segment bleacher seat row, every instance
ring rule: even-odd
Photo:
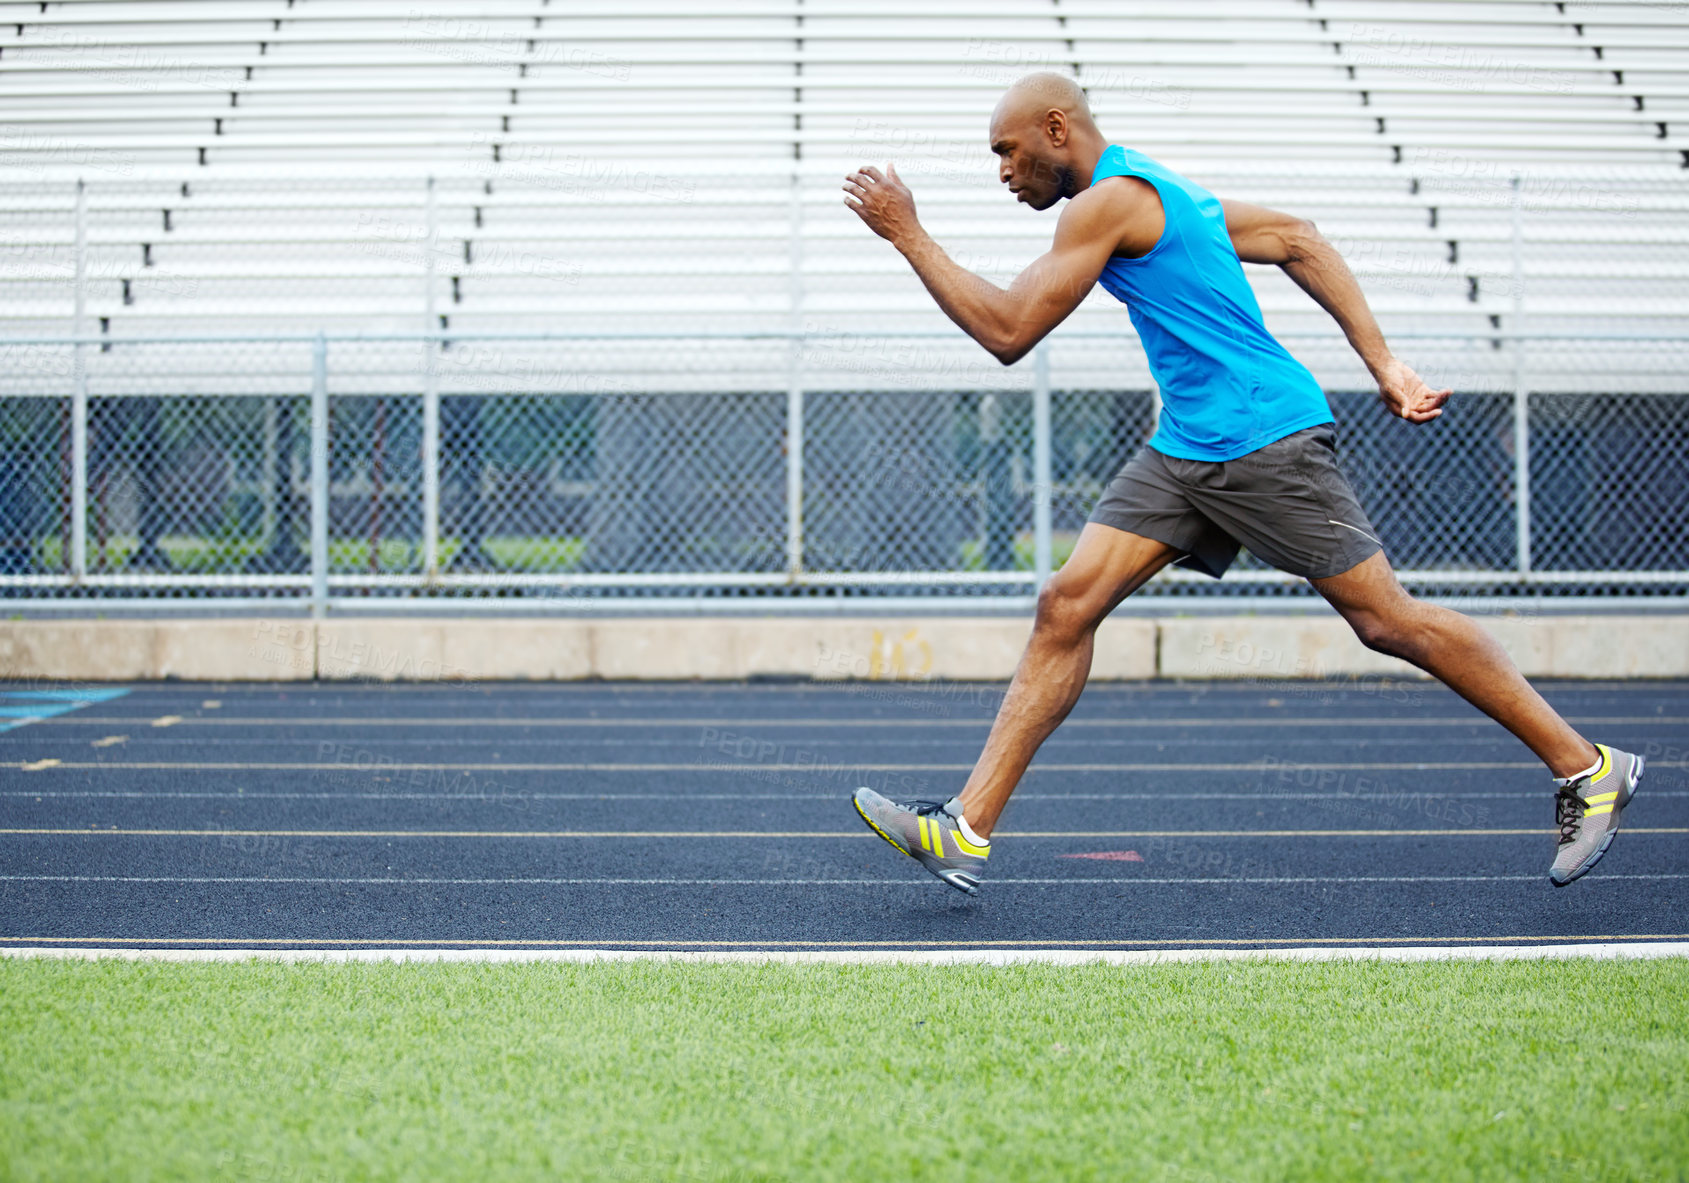
[[[86,331],[119,337],[336,331],[675,331],[945,329],[946,324],[896,258],[870,241],[839,199],[838,176],[863,161],[897,161],[933,231],[970,267],[1002,280],[1046,244],[1054,215],[1032,215],[1000,193],[983,131],[998,92],[1030,69],[1060,69],[1085,84],[1105,131],[1226,193],[1311,216],[1351,260],[1388,330],[1470,337],[1528,325],[1537,332],[1682,335],[1689,311],[1689,6],[1610,0],[967,0],[720,0],[708,12],[674,0],[381,3],[377,0],[54,0],[0,3],[0,329],[13,337]],[[1322,313],[1273,269],[1251,273],[1274,328],[1295,333],[1328,327]],[[1079,312],[1079,328],[1122,328],[1119,310],[1099,298]]]

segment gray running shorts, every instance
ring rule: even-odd
[[[1329,423],[1298,431],[1232,461],[1216,462],[1170,458],[1146,446],[1137,451],[1109,485],[1090,516],[1090,521],[1157,540],[1186,553],[1177,563],[1219,578],[1243,547],[1273,567],[1312,580],[1343,573],[1383,548],[1335,458],[1335,434]]]

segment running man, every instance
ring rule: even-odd
[[[1011,87],[996,107],[988,133],[1001,180],[1018,199],[1041,211],[1067,199],[1050,250],[1003,289],[953,263],[921,227],[910,192],[895,171],[863,167],[845,180],[846,205],[904,255],[944,313],[1005,366],[1018,360],[1076,308],[1096,283],[1127,304],[1161,394],[1157,432],[1114,478],[1091,515],[1070,558],[1040,592],[1033,633],[977,762],[961,793],[945,802],[895,803],[865,787],[855,792],[854,806],[873,830],[954,888],[974,894],[1000,814],[1040,745],[1067,716],[1088,680],[1095,629],[1114,608],[1171,561],[1220,577],[1242,546],[1273,566],[1309,580],[1369,648],[1406,660],[1435,676],[1518,737],[1546,764],[1555,784],[1558,845],[1549,880],[1562,887],[1586,873],[1609,847],[1643,770],[1643,758],[1586,740],[1545,703],[1488,633],[1457,612],[1417,601],[1400,586],[1369,521],[1335,462],[1333,419],[1319,383],[1267,330],[1240,263],[1277,264],[1336,320],[1375,379],[1387,411],[1417,425],[1436,419],[1452,391],[1432,389],[1391,352],[1345,260],[1308,220],[1221,198],[1132,149],[1110,144],[1095,125],[1082,89],[1064,76],[1036,73]]]

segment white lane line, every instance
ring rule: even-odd
[[[443,886],[850,886],[930,887],[925,878],[747,878],[499,877],[351,877],[166,876],[0,875],[0,882],[39,882],[117,884],[192,884]],[[1543,875],[1478,875],[1470,876],[1343,876],[1138,878],[1128,877],[1029,877],[989,878],[987,886],[1108,886],[1251,885],[1471,883],[1542,883]],[[1689,879],[1689,873],[1638,873],[1595,876],[1585,881],[1665,881]]]
[[[460,801],[607,801],[640,800],[689,801],[717,800],[842,801],[842,790],[825,793],[744,793],[722,792],[671,793],[539,792],[470,793],[328,792],[87,790],[0,791],[0,799],[90,798],[97,799],[334,800],[339,801],[387,800]],[[1178,792],[1176,800],[1253,801],[1398,801],[1408,797],[1427,802],[1503,799],[1541,801],[1548,796],[1543,790],[1517,790],[1511,791],[1378,794],[1262,793],[1224,793]],[[1168,793],[1056,793],[1018,792],[1014,801],[1168,801]],[[1648,800],[1689,797],[1689,790],[1649,790]]]
[[[675,727],[731,729],[758,728],[987,728],[993,720],[989,716],[968,719],[872,718],[812,718],[626,717],[604,718],[429,716],[394,717],[322,716],[252,717],[220,716],[187,717],[170,715],[171,724],[223,727],[421,727],[472,730],[476,728],[569,728],[598,729],[628,727],[654,728]],[[1273,717],[1270,712],[1247,718],[1183,717],[1172,718],[1140,717],[1121,719],[1067,719],[1061,729],[1157,729],[1177,727],[1238,729],[1252,727],[1275,728],[1290,726],[1349,728],[1374,727],[1388,730],[1421,726],[1493,726],[1485,717]],[[1567,721],[1577,725],[1685,725],[1689,717],[1649,715],[1569,717]],[[114,724],[146,721],[127,716],[55,718],[55,724]]]
[[[396,762],[372,766],[368,771],[395,772],[578,772],[627,773],[672,772],[753,774],[759,772],[802,772],[820,775],[832,772],[971,772],[974,763],[850,763],[816,761],[799,763],[702,762],[668,763],[512,763],[496,762],[452,763]],[[1048,772],[1269,772],[1285,769],[1296,771],[1454,771],[1543,769],[1537,761],[1377,762],[1255,762],[1180,762],[1038,763],[1028,773]],[[53,767],[70,771],[327,771],[344,773],[351,770],[346,763],[318,762],[202,762],[56,761]],[[1689,768],[1689,761],[1648,761],[1651,768]],[[0,768],[25,769],[23,763],[6,762]]]
[[[39,837],[129,837],[260,838],[283,837],[338,839],[407,838],[422,839],[490,839],[494,840],[711,839],[750,840],[760,839],[857,840],[878,836],[871,831],[748,831],[516,830],[361,830],[131,828],[81,826],[77,827],[0,827],[0,836]],[[1239,838],[1254,839],[1382,837],[1386,838],[1531,836],[1536,837],[1557,833],[1550,827],[1467,828],[1466,826],[1412,829],[1168,830],[1002,831],[998,837],[1024,839],[1180,838],[1197,839]],[[1622,832],[1632,836],[1689,834],[1689,827],[1626,827]]]
[[[913,949],[1120,949],[1130,947],[1291,947],[1309,944],[1308,937],[1139,938],[1135,937],[1074,938],[1053,942],[1047,939],[780,939],[610,938],[499,938],[267,937],[46,936],[0,935],[0,942],[63,947],[105,945],[175,947],[218,947],[244,942],[247,946],[335,948],[388,948],[400,945],[446,949],[596,948],[609,946],[671,950],[681,947],[700,949]],[[1318,937],[1325,945],[1351,947],[1405,947],[1434,944],[1471,946],[1561,943],[1689,942],[1689,933],[1548,934],[1544,933],[1483,936],[1444,935],[1341,937]]]
[[[952,747],[976,750],[985,736],[935,735],[804,737],[781,742],[756,739],[756,732],[727,732],[719,742],[690,735],[667,738],[616,736],[603,738],[580,735],[531,737],[445,733],[443,725],[427,735],[344,736],[339,742],[310,733],[291,737],[271,736],[204,737],[179,734],[137,738],[135,745],[150,750],[181,748],[220,753],[246,748],[277,750],[313,748],[323,751],[379,744],[383,750],[489,748],[504,751],[526,749],[555,749],[566,745],[571,749],[697,751],[722,757],[733,757],[735,741],[746,751],[765,745],[768,752],[852,749],[870,741],[882,747]],[[1164,749],[1199,745],[1207,751],[1222,748],[1260,749],[1269,744],[1274,751],[1332,744],[1333,738],[1325,734],[1243,738],[1208,736],[1173,739],[1164,734],[1118,737],[1060,733],[1050,742],[1080,753],[1102,749]],[[1436,741],[1445,752],[1492,749],[1507,746],[1512,737],[1498,730],[1491,735],[1456,737],[1439,736]],[[1427,738],[1378,736],[1365,739],[1368,749],[1423,748]]]
[[[1073,948],[1042,942],[976,942],[987,947],[824,948],[796,949],[768,947],[792,942],[738,943],[746,948],[674,948],[712,942],[650,942],[667,948],[616,949],[613,942],[582,942],[573,947],[525,948],[494,947],[452,948],[405,946],[397,943],[330,940],[314,943],[294,940],[291,947],[264,946],[251,941],[239,948],[171,947],[139,939],[107,947],[45,943],[52,938],[15,938],[41,944],[0,945],[0,955],[22,959],[121,960],[172,962],[588,962],[654,961],[688,963],[729,962],[771,962],[841,964],[948,964],[1008,966],[1022,963],[1125,966],[1227,961],[1282,962],[1343,961],[1390,962],[1597,959],[1647,959],[1689,956],[1689,940],[1604,937],[1572,944],[1580,938],[1550,937],[1469,938],[1480,943],[1437,945],[1434,938],[1416,937],[1403,944],[1365,943],[1341,944],[1328,937],[1255,942],[1272,947],[1234,947],[1251,943],[1162,942],[1159,948]],[[1081,945],[1146,945],[1154,942],[1075,942]],[[811,945],[850,945],[846,942],[799,942]],[[372,943],[386,947],[352,947]],[[476,942],[444,942],[470,946]]]
[[[329,829],[128,828],[84,826],[80,827],[0,827],[0,835],[30,837],[146,837],[247,838],[282,837],[360,839],[381,838],[530,840],[595,839],[796,839],[813,840],[877,838],[872,830],[784,831],[505,830]],[[1221,838],[1451,837],[1538,836],[1557,833],[1550,827],[1503,827],[1489,828],[1443,827],[1411,829],[1242,829],[1003,831],[996,836],[1021,839],[1173,838]],[[1623,832],[1632,836],[1689,834],[1689,827],[1625,826]]]
[[[577,696],[596,694],[740,694],[760,696],[807,692],[832,694],[890,687],[928,688],[936,696],[948,688],[1004,687],[1005,682],[986,679],[927,680],[919,682],[858,679],[815,680],[807,678],[763,677],[705,683],[639,680],[498,682],[436,681],[398,682],[351,680],[320,683],[318,696],[372,697],[411,694],[439,697],[488,690],[511,697],[546,693]],[[1258,680],[1190,680],[1175,687],[1139,679],[1096,682],[1090,689],[1122,696],[1145,696],[1200,688],[1209,693],[1226,691],[1235,695],[1276,693]],[[1289,682],[1327,687],[1359,697],[1378,694],[1379,688],[1427,689],[1453,697],[1451,693],[1424,675],[1357,675],[1332,679],[1275,679],[1274,686]],[[1648,692],[1648,684],[1614,678],[1596,680],[1556,677],[1532,683],[1574,694],[1615,693],[1628,694]],[[287,693],[290,683],[218,684],[217,692],[255,698]],[[189,683],[141,683],[151,697],[181,694],[190,698],[204,690]],[[1312,617],[1322,615],[1322,609],[1301,615]]]

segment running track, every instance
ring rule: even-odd
[[[1689,940],[1689,683],[1545,684],[1547,697],[1592,737],[1648,754],[1642,790],[1605,862],[1570,889],[1550,888],[1552,797],[1545,775],[1522,745],[1439,686],[1418,684],[1095,684],[1043,752],[1006,813],[980,896],[970,899],[945,887],[865,830],[847,800],[864,782],[893,795],[941,799],[961,784],[982,742],[1001,687],[888,684],[138,685],[121,694],[0,687],[0,940],[0,946],[213,949],[1130,950]]]

